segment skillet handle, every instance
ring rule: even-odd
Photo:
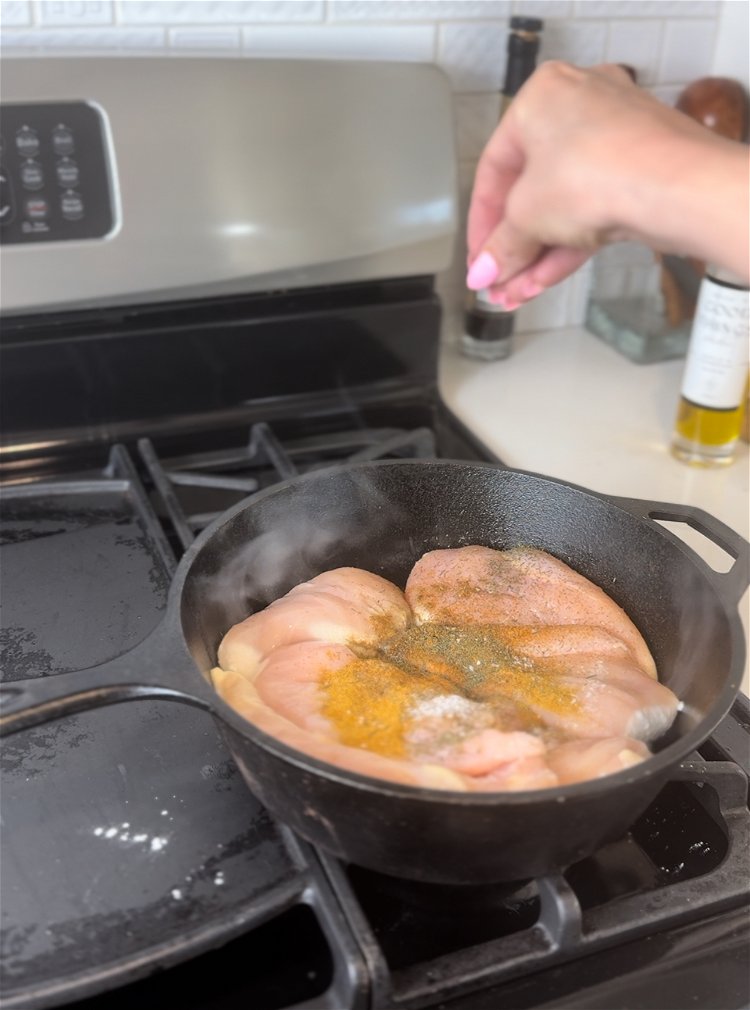
[[[173,700],[211,710],[215,693],[212,687],[198,672],[194,661],[185,648],[179,634],[162,623],[143,641],[130,651],[100,665],[83,670],[2,684],[0,688],[0,737],[5,736],[67,716],[106,705],[144,698]]]
[[[639,518],[680,522],[685,523],[706,537],[735,559],[731,568],[725,573],[718,572],[706,564],[709,574],[721,595],[731,604],[736,606],[750,583],[750,544],[732,529],[709,513],[697,507],[680,504],[667,503],[613,496],[608,496],[611,502]]]

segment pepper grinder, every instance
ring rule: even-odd
[[[461,352],[468,357],[485,361],[500,360],[508,357],[512,349],[515,314],[491,303],[487,289],[468,293],[463,328],[459,344]],[[501,119],[512,99],[535,69],[543,21],[536,18],[516,16],[511,18],[507,49],[508,53],[504,86],[502,90]]]

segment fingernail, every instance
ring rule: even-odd
[[[512,298],[506,297],[504,301],[504,306],[507,311],[512,312],[518,309],[522,303],[520,300]]]
[[[505,308],[506,293],[502,291],[490,290],[487,297],[490,302],[494,305],[498,305]]]
[[[520,293],[524,299],[531,299],[539,295],[544,290],[544,286],[530,279],[526,279],[522,284]]]
[[[479,290],[490,286],[496,279],[499,273],[499,268],[495,260],[489,252],[483,251],[477,258],[471,266],[467,275],[467,287],[471,290]]]

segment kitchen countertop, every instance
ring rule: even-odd
[[[440,366],[440,391],[447,405],[506,465],[562,479],[603,493],[699,506],[750,540],[750,514],[748,507],[750,464],[748,445],[741,441],[734,464],[720,469],[693,468],[676,461],[668,451],[684,364],[682,360],[646,365],[634,364],[581,327],[515,336],[514,353],[505,361],[486,363],[465,359],[448,340],[443,347]],[[700,534],[681,523],[667,525],[714,567],[726,571],[732,562],[727,554]],[[746,592],[739,606],[747,638],[750,625],[750,594]],[[742,689],[750,694],[750,677],[747,664]]]

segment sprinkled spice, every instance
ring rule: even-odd
[[[321,712],[335,725],[341,742],[348,746],[363,748],[390,757],[402,757],[405,753],[405,734],[407,713],[414,699],[415,691],[411,674],[381,659],[373,658],[362,658],[351,662],[338,670],[324,673],[320,681],[325,697]]]
[[[415,605],[428,611],[432,620],[438,621],[442,618],[450,618],[456,602],[466,602],[477,595],[486,593],[489,589],[483,582],[464,580],[453,577],[449,583],[438,582],[434,584],[422,586],[412,592]]]
[[[358,658],[340,669],[322,675],[323,713],[335,725],[342,743],[392,757],[406,756],[408,739],[420,739],[419,724],[426,718],[441,717],[443,727],[458,740],[489,724],[501,730],[543,731],[544,723],[537,710],[561,713],[573,711],[578,707],[575,694],[555,677],[513,646],[522,646],[534,629],[487,625],[453,626],[429,623],[404,629],[372,646],[351,646]]]

